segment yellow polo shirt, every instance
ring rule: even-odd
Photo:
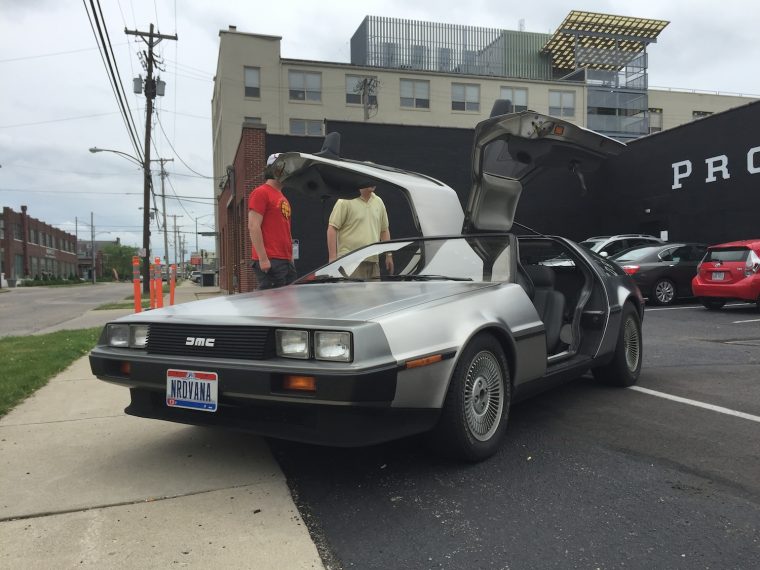
[[[337,253],[339,257],[361,247],[380,240],[380,232],[388,230],[389,224],[386,209],[383,201],[373,192],[368,201],[363,200],[360,196],[351,200],[339,199],[336,203],[330,216],[328,223],[338,230],[338,248]]]

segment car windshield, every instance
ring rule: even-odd
[[[638,261],[658,251],[659,247],[655,246],[648,246],[646,247],[642,247],[626,250],[618,254],[611,257],[614,261],[619,262]]]
[[[348,281],[384,281],[388,282],[409,281],[454,281],[499,282],[512,280],[512,257],[509,236],[505,234],[481,236],[467,236],[448,238],[424,238],[409,240],[397,240],[373,244],[350,253],[298,280],[300,284]],[[392,262],[392,270],[388,270]]]
[[[704,261],[738,262],[745,262],[747,258],[749,251],[747,248],[739,247],[734,248],[714,249],[709,249]]]

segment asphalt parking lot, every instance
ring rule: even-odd
[[[668,308],[647,308],[644,322],[645,360],[640,382],[632,389],[611,389],[587,377],[513,407],[507,437],[498,455],[477,466],[447,462],[429,453],[418,439],[411,439],[363,449],[331,449],[274,441],[270,443],[324,560],[330,567],[355,568],[757,568],[760,560],[760,315],[753,305],[735,304],[713,313],[695,304],[683,304]]]

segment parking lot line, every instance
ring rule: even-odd
[[[704,310],[704,307],[701,305],[695,305],[691,306],[671,307],[659,307],[655,308],[645,307],[645,311],[659,311],[676,310],[697,309]],[[725,305],[725,307],[732,307],[750,305],[753,303],[734,303]]]
[[[753,319],[749,320],[745,320],[733,321],[732,324],[750,323],[755,322],[760,322],[760,319]]]
[[[631,386],[630,389],[647,394],[698,407],[741,418],[760,423],[760,416],[745,413],[723,407],[676,396],[661,392],[637,386]]]

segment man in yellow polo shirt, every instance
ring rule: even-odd
[[[363,246],[380,241],[386,241],[390,239],[388,216],[382,199],[375,195],[375,186],[365,182],[359,189],[360,195],[356,198],[350,200],[340,199],[336,202],[329,219],[327,231],[327,242],[329,259],[330,263],[337,258]],[[351,275],[363,279],[377,278],[380,274],[378,257],[366,259]],[[385,256],[385,265],[389,273],[393,272],[392,254],[388,253]]]

